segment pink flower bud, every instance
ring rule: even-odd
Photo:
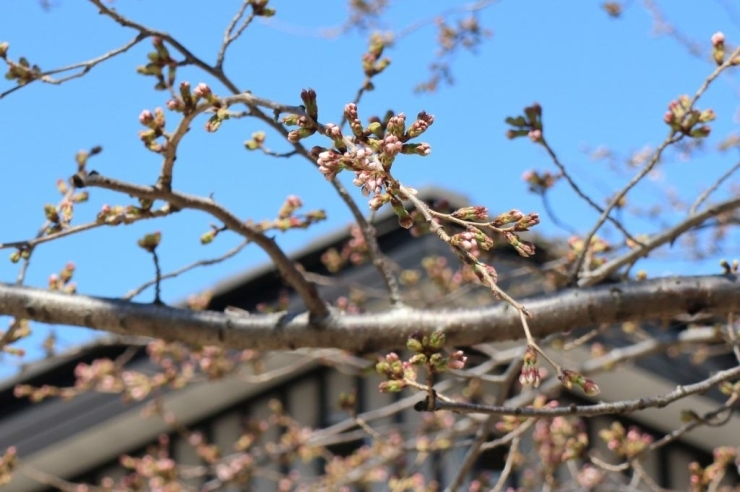
[[[150,110],[146,109],[141,112],[139,116],[139,120],[141,124],[146,126],[150,124],[154,121],[154,116]]]
[[[207,98],[213,93],[207,84],[200,82],[193,91],[196,96],[203,98]]]
[[[716,47],[721,45],[724,44],[725,38],[724,32],[718,31],[711,36],[711,41],[712,45]]]

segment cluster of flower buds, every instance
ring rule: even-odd
[[[206,346],[192,352],[192,358],[197,363],[200,370],[211,380],[221,379],[234,370],[236,361],[224,348],[216,346]]]
[[[8,70],[5,75],[5,79],[14,81],[20,86],[25,85],[37,79],[41,76],[41,69],[36,65],[31,65],[25,57],[20,57],[17,62],[15,62],[7,58],[7,54],[9,47],[9,43],[3,41],[0,45],[0,57],[4,60],[8,67]]]
[[[558,378],[560,380],[564,387],[570,390],[574,387],[578,387],[588,396],[595,396],[600,393],[600,389],[594,381],[585,377],[579,373],[568,369],[562,371]]]
[[[186,115],[190,114],[196,109],[197,105],[201,100],[205,100],[211,107],[213,113],[205,125],[206,132],[216,132],[223,122],[231,117],[228,109],[219,98],[215,95],[207,84],[201,82],[191,91],[190,82],[184,81],[179,84],[179,95],[167,102],[167,108],[172,111],[180,112]]]
[[[262,131],[258,131],[253,133],[250,140],[244,142],[244,145],[247,150],[255,150],[264,148],[264,143],[266,139],[266,134]]]
[[[409,363],[413,365],[425,365],[432,371],[437,373],[443,372],[447,369],[458,370],[464,367],[467,358],[461,350],[457,350],[446,356],[444,352],[445,336],[442,331],[437,331],[428,336],[418,333],[411,336],[407,341],[406,348],[414,354],[409,360]]]
[[[638,428],[633,426],[626,430],[623,425],[615,421],[609,429],[604,429],[599,432],[599,436],[604,440],[610,450],[620,457],[630,459],[640,453],[653,442],[653,438],[648,434],[640,432]]]
[[[538,387],[541,381],[539,369],[537,366],[538,356],[537,351],[534,346],[528,345],[523,358],[523,364],[520,375],[519,381],[522,386],[529,386]]]
[[[427,277],[439,288],[445,293],[453,292],[460,288],[464,280],[462,275],[459,270],[455,271],[450,267],[447,259],[443,256],[427,256],[422,259],[421,265],[425,272]]]
[[[472,255],[477,257],[479,254],[479,250],[489,251],[494,245],[494,241],[480,229],[474,226],[468,225],[465,231],[453,235],[450,240],[450,245],[458,247],[471,253]]]
[[[588,445],[588,435],[585,430],[583,423],[580,419],[559,416],[551,419],[541,419],[536,422],[532,437],[541,462],[544,466],[546,473],[553,474],[563,462],[580,458]]]
[[[96,217],[96,222],[109,225],[128,224],[149,213],[151,207],[153,202],[141,198],[139,203],[143,206],[138,207],[131,205],[126,206],[118,205],[112,206],[105,204],[102,206]]]
[[[401,360],[397,353],[391,352],[378,362],[375,367],[377,372],[388,379],[380,383],[379,388],[380,392],[400,392],[406,385],[407,380],[416,381],[416,371],[410,363]]]
[[[40,387],[35,387],[28,385],[18,385],[14,387],[14,396],[17,398],[23,398],[27,397],[32,403],[37,403],[52,397],[59,397],[65,399],[70,399],[77,395],[78,392],[73,388],[60,388],[49,385],[44,385]]]
[[[599,267],[606,262],[606,258],[602,256],[595,256],[597,255],[607,253],[611,251],[612,247],[609,242],[598,236],[592,236],[588,249],[586,258],[590,269]],[[568,240],[568,245],[570,249],[567,256],[570,261],[574,261],[584,250],[585,242],[583,238],[576,236],[571,236]]]
[[[139,137],[147,148],[152,151],[157,153],[161,153],[165,151],[166,145],[158,142],[157,139],[164,135],[165,117],[162,108],[156,108],[154,113],[147,109],[142,111],[139,116],[139,122],[148,129],[139,131]]]
[[[156,78],[157,82],[154,87],[157,90],[166,90],[174,85],[178,63],[170,55],[169,51],[162,38],[156,36],[151,39],[155,51],[148,53],[147,57],[149,61],[146,65],[137,67],[137,73],[147,76],[152,76]],[[165,67],[167,70],[167,79],[164,73]]]
[[[151,253],[155,251],[161,241],[162,236],[160,231],[157,232],[146,234],[141,238],[137,242],[138,246],[147,251]]]
[[[611,251],[611,245],[605,240],[597,236],[592,236],[589,247],[589,251],[593,253],[603,253]],[[584,242],[583,238],[576,236],[571,236],[568,240],[568,244],[573,253],[580,254],[584,248]]]
[[[178,484],[178,470],[177,463],[163,453],[157,453],[157,455],[147,454],[140,458],[136,458],[128,455],[121,456],[120,461],[121,466],[134,471],[139,476],[148,480],[149,487],[154,490],[177,490]]]
[[[124,371],[121,375],[121,381],[125,387],[124,392],[124,399],[127,401],[142,401],[156,388],[162,385],[154,381],[158,375],[161,379],[162,374],[158,374],[152,377],[150,377],[138,371]]]
[[[108,393],[116,393],[127,391],[126,385],[121,375],[120,369],[111,359],[96,359],[91,364],[81,363],[77,365],[74,372],[76,379],[74,387],[63,388],[47,385],[36,387],[28,385],[19,385],[14,388],[15,397],[27,397],[33,402],[39,402],[49,397],[59,397],[65,399],[70,399],[84,392],[92,390]],[[127,398],[131,399],[132,394],[127,394]],[[160,374],[155,377],[164,377]],[[148,376],[143,376],[149,381]],[[158,383],[163,384],[164,380]]]
[[[711,129],[706,123],[715,120],[716,116],[712,109],[708,109],[700,111],[692,107],[692,100],[686,95],[682,95],[676,100],[671,101],[664,116],[664,122],[670,126],[675,131],[694,138],[703,138],[709,136]]]
[[[516,117],[507,117],[504,121],[512,127],[506,134],[507,138],[512,139],[524,136],[528,136],[532,142],[538,143],[543,141],[543,133],[542,108],[537,102],[532,105],[524,108],[524,114]]]
[[[545,171],[541,173],[534,170],[528,170],[523,173],[522,178],[529,186],[529,191],[534,193],[541,194],[552,188],[561,175],[555,175],[548,171]]]
[[[48,281],[48,287],[50,290],[70,293],[76,293],[76,283],[71,281],[76,267],[73,262],[68,262],[59,274],[50,274]]]
[[[706,490],[711,490],[710,485],[718,483],[722,478],[726,472],[726,468],[734,464],[738,468],[740,468],[740,448],[725,446],[714,448],[713,455],[714,461],[704,469],[698,462],[691,462],[689,466],[690,477],[689,482],[691,487],[690,491],[702,492]]]
[[[248,483],[250,477],[253,473],[253,468],[255,467],[254,458],[251,454],[245,453],[242,453],[231,456],[228,460],[220,461],[216,466],[216,477],[223,482]]]
[[[348,263],[355,265],[363,264],[368,258],[368,247],[361,230],[356,224],[350,227],[350,239],[345,243],[340,252],[334,248],[330,248],[322,255],[321,260],[324,265],[330,272],[335,273]]]
[[[265,232],[271,230],[277,230],[283,232],[292,229],[305,229],[314,224],[326,220],[327,216],[325,211],[320,209],[307,212],[300,215],[294,215],[295,211],[303,205],[298,197],[293,196],[288,198],[280,209],[278,218],[270,220],[264,220],[256,224],[250,221],[246,222],[260,232]],[[212,242],[219,233],[226,229],[222,227],[218,227],[212,224],[210,230],[203,234],[200,238],[201,244],[208,244]]]
[[[397,114],[389,113],[382,122],[377,118],[372,118],[366,128],[359,119],[356,104],[350,103],[345,106],[344,115],[353,134],[351,140],[343,136],[337,125],[329,124],[325,126],[325,135],[331,139],[334,147],[329,149],[317,146],[312,149],[312,154],[317,161],[320,171],[329,180],[333,180],[340,171],[347,170],[355,172],[354,184],[362,189],[364,196],[372,195],[371,206],[374,210],[391,200],[388,197],[381,199],[388,180],[391,167],[398,154],[430,155],[431,147],[426,143],[408,143],[411,139],[419,136],[425,132],[434,121],[434,117],[422,111],[410,126],[406,126],[406,116],[402,113]],[[312,133],[312,126],[291,132],[297,139],[304,138],[303,129],[306,137]],[[301,125],[301,118],[296,116],[284,117],[284,123],[288,119],[295,124]]]
[[[298,129],[290,131],[287,137],[290,142],[296,143],[316,133],[319,127],[317,123],[318,117],[317,95],[315,91],[309,88],[301,91],[301,97],[306,114],[302,115],[290,114],[283,117],[282,122],[287,126],[298,126]]]
[[[386,45],[386,41],[383,36],[375,32],[371,37],[368,51],[364,55],[363,53],[362,62],[363,70],[367,78],[369,79],[381,73],[389,66],[391,62],[389,58],[381,58]],[[364,88],[367,90],[372,90],[372,84],[368,81]]]
[[[109,392],[123,391],[123,385],[120,379],[120,368],[110,359],[96,359],[90,364],[82,362],[75,367],[74,373],[76,378],[75,387],[81,390],[96,389]]]

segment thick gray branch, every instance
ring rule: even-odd
[[[331,347],[361,352],[405,346],[406,338],[416,331],[428,332],[443,329],[450,344],[467,345],[524,338],[518,312],[509,305],[503,304],[478,309],[433,311],[404,308],[363,315],[344,315],[335,313],[320,325],[311,323],[307,315],[283,314],[238,316],[215,312],[199,312],[119,300],[68,294],[0,283],[0,314],[48,323],[86,327],[118,334],[161,338],[199,345],[221,345],[238,349],[277,350],[304,347]],[[568,290],[523,302],[534,315],[529,323],[534,337],[605,323],[666,318],[687,314],[723,314],[740,311],[740,282],[735,274],[718,276],[674,277],[590,288]]]

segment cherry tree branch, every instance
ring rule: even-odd
[[[84,76],[93,68],[97,65],[103,62],[127,51],[140,42],[148,37],[145,33],[140,33],[131,40],[131,41],[120,47],[90,60],[73,64],[63,67],[42,72],[32,81],[37,80],[54,85],[59,85],[67,81]],[[17,85],[1,93],[0,94],[0,99],[27,85],[27,83]],[[51,77],[51,75],[70,71],[80,69],[78,72],[56,79]]]
[[[570,277],[571,282],[577,281],[585,258],[592,240],[596,233],[604,223],[612,210],[627,194],[637,184],[657,165],[665,149],[683,138],[683,134],[677,134],[677,130],[671,129],[664,141],[658,147],[647,164],[631,179],[629,183],[614,196],[594,226],[584,238],[584,248],[574,263]],[[690,101],[688,109],[692,109],[696,103],[706,91],[711,83],[724,71],[733,65],[734,59],[740,55],[740,47],[737,47],[721,65],[717,66],[713,72],[705,79]]]
[[[242,4],[235,15],[230,22],[225,31],[222,43],[218,53],[215,67],[220,70],[222,68],[227,50],[230,44],[238,38],[251,23],[255,17],[253,12],[243,20],[240,26],[234,31],[238,22],[244,15],[247,8],[251,3],[249,0],[243,0]]]
[[[598,212],[602,214],[604,213],[604,209],[595,202],[584,192],[580,188],[567,171],[564,165],[562,164],[554,151],[543,136],[540,142],[543,146],[553,162],[560,171],[561,174],[566,180],[575,193],[585,201]],[[623,225],[616,219],[608,215],[607,216],[607,220],[611,222],[629,239],[633,241],[638,242],[635,238],[633,238]]]
[[[689,210],[689,216],[693,216],[701,205],[713,192],[717,190],[722,183],[726,180],[736,171],[740,168],[740,162],[738,162],[721,176],[708,188],[698,197]]]
[[[198,267],[207,266],[220,263],[235,256],[251,243],[249,240],[243,240],[240,244],[217,257],[206,259],[196,261],[171,272],[161,275],[158,280],[160,281],[177,277],[182,274],[194,269]],[[123,298],[127,300],[132,299],[151,286],[157,284],[157,278],[144,283],[138,287],[128,292]]]
[[[167,216],[175,211],[166,206],[159,209],[147,211],[146,213],[133,217],[121,218],[120,222],[93,222],[71,226],[54,233],[38,236],[31,239],[4,243],[0,243],[0,249],[13,248],[31,249],[40,244],[59,239],[64,237],[100,227],[107,226],[127,225],[142,220]]]
[[[225,226],[261,247],[270,257],[288,284],[295,289],[304,301],[311,315],[319,319],[327,316],[328,308],[319,295],[315,285],[305,279],[301,273],[273,239],[265,235],[253,226],[241,220],[212,199],[165,190],[151,186],[142,186],[105,177],[93,171],[88,174],[79,174],[72,177],[77,188],[96,187],[120,192],[140,198],[157,199],[164,200],[176,207],[182,209],[188,208],[204,211],[219,219]]]
[[[208,311],[200,312],[108,298],[84,296],[0,283],[0,314],[48,323],[86,327],[127,336],[145,336],[196,345],[217,345],[237,349],[278,350],[305,347],[331,347],[360,352],[405,346],[409,336],[419,332],[427,334],[443,329],[449,345],[470,346],[485,342],[523,339],[519,311],[506,304],[474,309],[444,310],[399,309],[380,313],[334,315],[323,321],[313,319],[305,314],[286,313],[240,316]],[[532,336],[539,338],[552,334],[605,323],[671,318],[684,314],[723,314],[740,311],[740,280],[734,275],[674,277],[581,289],[572,289],[528,300],[527,305],[533,316],[529,321]]]
[[[703,393],[721,383],[740,376],[740,366],[726,370],[720,371],[698,383],[677,387],[674,391],[662,395],[609,403],[601,403],[590,405],[574,405],[546,408],[525,408],[502,406],[494,406],[460,402],[450,403],[435,399],[433,410],[447,410],[462,413],[472,413],[519,416],[524,417],[588,416],[594,416],[611,414],[622,415],[649,408],[662,408],[674,402],[694,394]],[[421,410],[426,410],[426,402],[421,402],[416,406]]]
[[[692,228],[701,224],[708,219],[740,207],[740,198],[733,198],[710,207],[697,214],[689,216],[683,221],[669,229],[662,231],[646,241],[640,246],[619,257],[609,261],[596,269],[583,275],[578,282],[579,287],[592,286],[607,278],[622,267],[636,261],[658,247],[673,241],[682,234]]]

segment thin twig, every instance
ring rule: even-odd
[[[560,161],[556,154],[543,136],[540,143],[541,143],[553,162],[558,168],[561,174],[566,180],[575,193],[589,204],[593,208],[600,213],[604,215],[604,209],[596,203],[584,192],[580,188],[567,171],[565,167]],[[607,215],[607,219],[625,235],[625,237],[633,241],[638,242],[635,238],[633,238],[620,222],[612,217]]]
[[[65,480],[53,475],[36,469],[20,460],[19,467],[20,471],[29,478],[39,483],[49,487],[52,487],[63,492],[77,492],[81,489],[81,484]],[[84,486],[85,490],[92,492],[103,492],[107,489],[100,487],[85,484]]]
[[[176,39],[167,33],[149,28],[133,21],[123,16],[116,11],[104,5],[101,0],[90,0],[101,12],[123,26],[134,29],[148,36],[156,36],[166,41],[171,45],[183,56],[187,62],[200,68],[221,82],[234,96],[238,96],[238,101],[250,107],[250,114],[265,123],[286,139],[289,132],[274,118],[270,117],[258,108],[265,107],[273,110],[276,114],[283,113],[290,113],[305,116],[306,114],[302,107],[284,105],[243,92],[225,75],[221,67],[211,66],[196,56]],[[347,192],[338,180],[334,179],[332,185],[349,208],[358,224],[368,246],[369,254],[374,264],[380,273],[389,291],[391,304],[401,306],[399,289],[397,282],[388,268],[381,254],[375,237],[352,197]],[[315,160],[304,146],[298,142],[293,144],[298,154],[304,157],[317,166]],[[320,131],[323,126],[316,122]],[[166,168],[162,174],[166,177]]]
[[[510,446],[508,455],[503,469],[500,474],[496,484],[491,490],[491,492],[500,492],[506,484],[507,481],[513,469],[517,454],[520,441],[520,437],[515,437],[512,441]]]
[[[596,233],[604,223],[612,210],[636,184],[654,168],[660,160],[663,152],[668,146],[682,139],[683,135],[676,136],[676,130],[670,130],[668,135],[655,151],[651,159],[638,174],[634,176],[630,182],[611,199],[594,226],[586,235],[583,242],[583,249],[579,254],[573,264],[567,284],[572,284],[578,277],[581,272],[581,268],[590,249],[591,242]]]
[[[431,230],[446,243],[450,244],[451,240],[450,236],[444,231],[444,228],[435,221],[427,205],[422,201],[416,197],[413,191],[403,186],[399,186],[399,190],[403,193],[403,198],[409,200],[423,215]],[[481,272],[487,280],[486,286],[490,288],[495,294],[507,302],[519,312],[527,316],[531,315],[529,310],[515,300],[499,287],[483,268]],[[455,251],[460,251],[461,254],[470,255],[470,253],[464,250],[457,250]],[[473,263],[478,261],[474,258],[469,258]]]
[[[329,312],[328,308],[321,298],[314,284],[308,282],[294,264],[272,238],[267,236],[252,225],[245,222],[234,215],[213,199],[164,190],[156,187],[138,185],[106,177],[91,171],[88,175],[75,175],[74,180],[77,187],[91,186],[120,192],[141,198],[158,199],[164,200],[179,208],[187,208],[204,211],[219,219],[225,226],[260,246],[270,257],[289,285],[294,288],[301,297],[312,316],[322,319],[328,316]]]
[[[490,431],[494,424],[498,420],[496,416],[491,415],[479,428],[476,433],[474,441],[469,448],[453,479],[445,490],[445,492],[454,492],[459,488],[478,457],[482,451],[482,446],[489,437]],[[503,380],[496,399],[496,403],[499,404],[504,402],[512,384],[516,379],[522,365],[521,358],[511,362],[505,372],[502,376]],[[516,446],[512,442],[512,449]]]
[[[139,214],[139,215],[122,218],[121,222],[93,222],[67,227],[58,232],[35,237],[31,239],[4,243],[0,243],[0,249],[12,248],[29,249],[33,248],[40,244],[59,239],[71,235],[79,233],[100,227],[107,226],[128,225],[141,220],[164,217],[176,211],[165,205],[160,209]]]
[[[564,230],[572,235],[576,235],[577,231],[573,228],[559,219],[552,208],[550,204],[547,192],[541,192],[540,195],[542,201],[543,207],[549,218],[552,223],[558,227]]]
[[[168,273],[160,276],[159,281],[176,277],[198,267],[207,266],[219,263],[231,258],[243,250],[248,245],[252,242],[245,240],[237,246],[228,251],[222,255],[217,257],[196,261],[190,264]],[[122,299],[131,300],[149,287],[156,284],[157,280],[153,279],[130,291],[122,297]]]
[[[350,210],[361,231],[364,240],[367,246],[367,254],[380,275],[384,283],[389,295],[389,300],[392,306],[402,308],[403,304],[400,291],[400,287],[396,277],[391,270],[389,266],[388,261],[381,251],[377,241],[375,229],[365,218],[354,200],[344,187],[336,177],[330,182],[333,186]]]
[[[733,198],[707,208],[695,215],[691,215],[671,228],[663,231],[643,242],[643,245],[631,250],[627,253],[608,262],[580,278],[578,282],[579,287],[593,286],[611,275],[623,266],[634,262],[658,247],[674,240],[683,233],[713,217],[740,207],[740,198]]]
[[[152,255],[155,269],[155,297],[153,302],[158,305],[163,304],[161,297],[161,269],[159,263],[159,259],[155,249],[151,251]]]
[[[727,179],[736,171],[740,168],[740,162],[738,162],[730,169],[715,181],[715,183],[706,190],[698,197],[694,203],[690,208],[688,215],[693,216],[701,205],[710,195],[712,193],[717,190],[722,183]]]
[[[638,460],[634,459],[631,463],[633,469],[636,473],[647,486],[651,490],[655,492],[667,492],[667,490],[659,486],[646,471]]]
[[[612,198],[597,222],[584,239],[584,249],[577,258],[570,273],[569,283],[573,283],[577,280],[587,252],[594,236],[599,229],[603,224],[611,211],[617,204],[621,202],[628,192],[650,172],[657,165],[664,150],[669,146],[679,141],[683,138],[682,134],[677,135],[676,130],[671,129],[665,140],[661,143],[653,154],[650,160],[643,168],[640,172],[635,175],[629,183]],[[713,72],[705,79],[695,94],[691,99],[687,111],[690,111],[708,88],[711,83],[727,68],[731,67],[736,57],[740,56],[740,47],[736,48],[721,65],[717,66]]]
[[[36,78],[25,84],[15,86],[10,89],[0,93],[0,99],[1,99],[36,80],[53,85],[59,85],[69,80],[81,77],[88,73],[94,67],[100,63],[105,61],[127,51],[132,47],[148,37],[146,33],[141,32],[132,39],[132,40],[121,47],[111,51],[93,59],[40,73]],[[57,79],[50,77],[52,75],[82,68],[79,72]]]
[[[222,69],[226,51],[231,43],[237,39],[254,19],[254,11],[249,15],[234,33],[234,29],[239,20],[243,17],[247,7],[253,3],[249,0],[243,0],[242,4],[235,15],[230,22],[224,33],[222,44],[218,53],[215,68]]]
[[[649,408],[661,408],[688,396],[706,391],[718,384],[740,376],[740,366],[728,370],[720,371],[698,383],[684,386],[679,386],[672,392],[658,396],[608,403],[602,403],[590,405],[572,405],[565,407],[541,408],[516,408],[466,403],[456,403],[452,404],[442,401],[437,401],[435,410],[447,410],[462,413],[473,413],[535,417],[576,416],[592,416],[610,414],[625,414]]]

